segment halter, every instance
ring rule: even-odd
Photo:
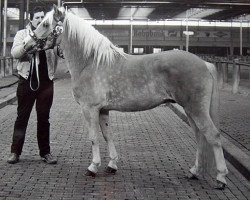
[[[38,39],[34,32],[32,30],[29,34],[32,39],[36,42],[38,48],[43,49],[46,44],[46,42],[48,37],[52,37],[54,39],[58,38],[59,35],[63,32],[63,28],[62,26],[58,24],[58,21],[57,23],[50,34],[47,37],[47,38],[42,39]],[[39,76],[38,71],[38,64],[36,59],[32,60],[32,62],[31,67],[32,65],[31,72],[31,78],[33,74],[34,68],[34,66],[33,61],[34,63],[35,61],[36,74],[38,83],[36,88],[33,88],[32,85],[32,78],[30,80],[30,87],[32,91],[37,91],[40,86]],[[37,54],[35,58],[36,58],[38,56]]]
[[[42,39],[38,39],[34,32],[32,30],[29,34],[32,39],[36,42],[38,48],[44,49],[42,48],[45,46],[48,37],[58,38],[57,37],[63,32],[63,28],[62,26],[58,24],[58,21],[57,23],[50,34],[47,37],[47,38]]]

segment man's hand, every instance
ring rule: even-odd
[[[24,40],[23,44],[24,46],[23,47],[26,52],[26,53],[30,53],[30,51],[35,50],[36,42],[29,34]]]
[[[33,54],[34,52],[44,50],[49,48],[45,48],[46,45],[47,47],[47,43],[46,39],[44,40],[38,40],[40,39],[34,40],[31,36],[29,40],[29,35],[26,39],[25,37],[24,44],[24,50],[25,50],[27,54]],[[50,48],[52,45],[49,43],[48,43]]]

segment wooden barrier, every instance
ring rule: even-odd
[[[239,85],[240,79],[240,65],[238,64],[234,61],[233,64],[233,78],[232,76],[233,82],[232,91],[234,94],[238,92]]]
[[[5,60],[0,58],[0,77],[4,77],[5,75]]]
[[[223,83],[227,83],[228,81],[228,64],[229,63],[226,62],[222,63],[222,64],[221,68],[222,66],[223,78]]]
[[[9,76],[13,74],[14,65],[13,58],[11,57],[3,57],[1,58],[0,59],[0,77],[4,77]]]
[[[217,79],[218,77],[218,84],[220,89],[223,88],[223,78],[222,67],[222,63],[221,62],[217,62],[216,65],[218,75]]]
[[[207,61],[211,63],[214,63],[217,69],[218,77],[218,84],[220,89],[224,87],[225,83],[227,83],[229,80],[228,73],[229,75],[229,65],[231,65],[233,66],[232,75],[232,93],[234,93],[234,94],[238,92],[240,80],[240,72],[241,66],[247,66],[249,71],[249,81],[250,79],[250,57],[243,57],[231,56],[227,58],[221,57],[203,56],[199,56],[202,58]]]

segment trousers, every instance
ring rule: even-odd
[[[20,77],[18,84],[16,95],[17,95],[17,100],[18,104],[17,109],[17,117],[14,125],[14,129],[11,148],[11,153],[16,153],[17,155],[21,155],[25,138],[26,131],[30,114],[35,103],[36,103],[37,125],[37,138],[39,150],[39,153],[42,157],[50,152],[50,125],[49,120],[51,105],[52,107],[54,88],[54,84],[52,80],[45,81],[40,83],[40,88],[36,91],[30,90],[30,81]]]

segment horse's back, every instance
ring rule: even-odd
[[[201,103],[205,99],[209,98],[211,92],[213,79],[206,63],[200,58],[194,54],[179,50],[171,50],[163,52],[146,56],[143,59],[145,66],[150,72],[155,79],[159,79],[162,81],[157,85],[161,84],[166,85],[162,88],[167,88],[168,92],[173,99],[180,104],[184,106],[191,103]]]
[[[209,85],[211,77],[204,61],[198,57],[190,53],[178,50],[175,50],[158,53],[138,56],[132,55],[128,55],[127,58],[122,60],[112,68],[112,72],[108,73],[109,75],[105,77],[109,81],[106,99],[107,98],[111,107],[113,108],[117,107],[122,110],[140,110],[145,110],[151,108],[168,101],[176,102],[184,106],[190,102],[196,103],[193,101],[200,102],[203,97],[209,90]]]

